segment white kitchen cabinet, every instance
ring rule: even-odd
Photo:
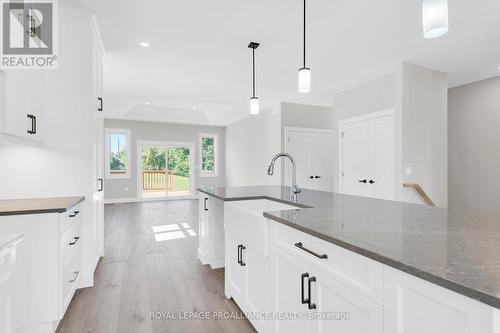
[[[333,131],[316,129],[298,128],[286,128],[286,152],[292,155],[296,161],[297,175],[297,185],[302,188],[333,192],[333,177],[335,166],[335,157],[334,153],[335,137]],[[292,177],[292,169],[288,162],[285,163],[285,182],[290,185]]]
[[[199,244],[197,252],[199,260],[204,264],[208,264],[213,268],[219,268],[224,266],[224,205],[223,201],[199,192]]]
[[[36,141],[42,141],[44,129],[45,83],[45,74],[43,70],[9,70],[4,72],[3,77],[3,132],[12,135]]]
[[[5,333],[14,333],[12,302],[14,297],[13,288],[13,281],[12,277],[16,264],[16,247],[22,240],[22,235],[6,235],[0,234],[0,332]]]
[[[340,192],[353,195],[392,200],[394,196],[395,176],[394,168],[395,154],[395,113],[391,110],[344,120],[340,122]]]
[[[225,288],[227,297],[232,297],[240,302],[244,302],[246,291],[246,270],[245,266],[247,250],[242,241],[230,233],[226,231],[225,235],[227,254],[226,253],[225,268],[226,272],[225,277]]]
[[[98,40],[94,39],[93,52],[92,57],[93,55],[93,95],[95,103],[94,114],[99,117],[102,117],[104,111],[104,107],[103,92],[104,91],[103,84],[103,59],[102,61],[103,53],[103,49]]]
[[[6,216],[0,217],[0,234],[22,233],[25,240],[17,246],[16,269],[13,276],[15,297],[13,309],[14,313],[14,325],[17,331],[44,333],[52,333],[54,325],[63,317],[80,281],[81,267],[81,247],[82,241],[81,224],[83,212],[80,204],[63,213],[54,213]]]
[[[384,272],[384,333],[496,333],[500,332],[500,317],[497,310],[484,304],[418,278],[386,266]]]

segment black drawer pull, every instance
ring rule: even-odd
[[[98,97],[99,104],[98,109],[98,111],[102,112],[103,110],[103,99],[102,97]]]
[[[316,304],[311,302],[312,301],[311,292],[311,284],[312,282],[316,282],[316,277],[312,277],[308,279],[308,297],[307,301],[309,310],[316,309]]]
[[[204,211],[208,211],[207,203],[208,199],[208,197],[205,197],[204,200]]]
[[[31,114],[27,114],[27,118],[31,120],[31,129],[26,131],[29,134],[36,134],[37,127],[36,122],[36,116],[35,116]]]
[[[80,238],[81,237],[74,237],[74,239],[73,237],[74,241],[69,243],[69,245],[75,245],[78,241]]]
[[[299,243],[295,243],[295,246],[304,251],[311,254],[320,259],[326,259],[328,258],[327,254],[324,254],[320,255],[317,253],[309,249],[305,248],[301,242],[297,242]]]
[[[304,288],[305,290],[304,283],[304,279],[309,277],[309,273],[303,273],[301,276],[301,303],[304,304],[308,304],[309,300],[306,298],[304,298]]]
[[[98,192],[102,192],[103,190],[103,180],[102,178],[98,178],[99,185],[98,188]]]

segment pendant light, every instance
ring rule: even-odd
[[[306,67],[306,0],[304,0],[303,3],[303,60],[303,67],[299,69],[298,76],[298,89],[299,93],[310,93],[311,77],[311,69]]]
[[[250,114],[255,115],[259,114],[259,100],[257,96],[256,98],[255,91],[255,49],[257,49],[258,48],[260,44],[255,42],[251,42],[247,47],[252,49],[252,96],[250,99]]]
[[[434,38],[440,37],[448,32],[448,7],[447,0],[423,0],[422,4],[423,18],[423,29],[424,37],[429,39]]]

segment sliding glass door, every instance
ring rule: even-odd
[[[189,143],[149,142],[139,142],[138,147],[138,151],[141,156],[138,175],[139,196],[144,199],[154,199],[170,197],[186,197],[192,194],[192,188],[194,184],[192,180],[192,159],[193,145]]]

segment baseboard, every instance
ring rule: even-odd
[[[222,259],[212,260],[211,259],[210,265],[212,269],[216,269],[225,267],[225,261],[223,257]]]
[[[104,204],[108,204],[127,203],[143,202],[162,201],[184,200],[196,200],[199,198],[196,196],[187,196],[185,197],[180,197],[158,198],[145,199],[131,198],[122,198],[108,199],[104,199]]]
[[[202,249],[200,248],[197,249],[198,258],[203,265],[207,265],[208,263],[206,255]]]

